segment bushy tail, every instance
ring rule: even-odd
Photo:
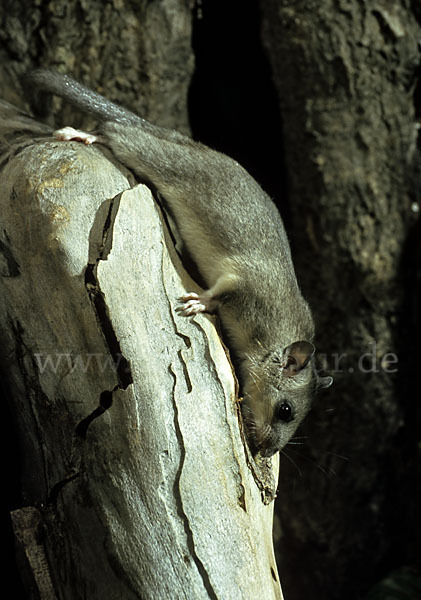
[[[31,106],[37,116],[44,117],[49,115],[52,94],[62,98],[83,112],[91,114],[103,121],[115,121],[123,123],[135,123],[143,120],[133,113],[113,103],[97,93],[87,88],[72,78],[70,76],[46,69],[40,68],[26,74],[23,78],[22,83],[31,100]]]

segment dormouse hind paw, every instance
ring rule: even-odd
[[[179,298],[180,305],[175,309],[183,316],[190,316],[204,312],[207,312],[209,309],[208,300],[203,296],[198,295],[197,293],[193,292],[186,294]]]
[[[71,127],[64,127],[64,128],[54,131],[53,136],[57,139],[63,141],[75,141],[82,142],[87,145],[94,144],[97,140],[97,136],[80,130],[77,130]]]

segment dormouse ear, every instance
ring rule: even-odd
[[[327,388],[331,386],[333,382],[333,378],[331,376],[327,376],[325,377],[319,377],[317,383],[317,387],[318,389],[322,389]]]
[[[307,341],[299,341],[293,343],[285,349],[283,355],[284,361],[283,376],[294,376],[306,366],[312,357],[315,351],[314,345]]]

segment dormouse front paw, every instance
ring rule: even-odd
[[[206,312],[209,310],[208,301],[205,297],[199,295],[196,293],[193,292],[186,294],[179,298],[180,305],[175,309],[183,316],[190,316],[204,312]]]

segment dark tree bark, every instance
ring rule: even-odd
[[[0,5],[0,97],[23,108],[18,77],[34,66],[48,66],[65,73],[70,73],[113,100],[160,125],[188,132],[187,103],[187,91],[195,62],[191,49],[191,0],[179,0],[124,2],[105,3],[101,0],[85,2],[49,1],[42,4],[27,1],[15,2],[8,0]],[[62,101],[55,99],[54,112],[59,122],[80,122],[81,116],[76,114],[67,106],[59,110]]]
[[[336,382],[330,392],[319,398],[306,426],[308,463],[291,453],[302,472],[302,477],[288,461],[282,460],[278,503],[280,568],[287,600],[356,598],[393,565],[413,564],[420,544],[413,532],[421,527],[416,508],[420,503],[420,465],[414,421],[419,394],[409,396],[407,382],[411,367],[418,370],[413,359],[415,329],[406,332],[401,323],[407,304],[405,249],[410,232],[419,231],[415,176],[420,166],[416,153],[417,131],[414,114],[413,93],[421,56],[417,43],[421,35],[414,4],[404,0],[397,3],[352,1],[316,2],[261,1],[264,40],[277,83],[284,126],[284,139],[293,221],[292,239],[299,280],[316,316],[319,351],[326,354]]]

